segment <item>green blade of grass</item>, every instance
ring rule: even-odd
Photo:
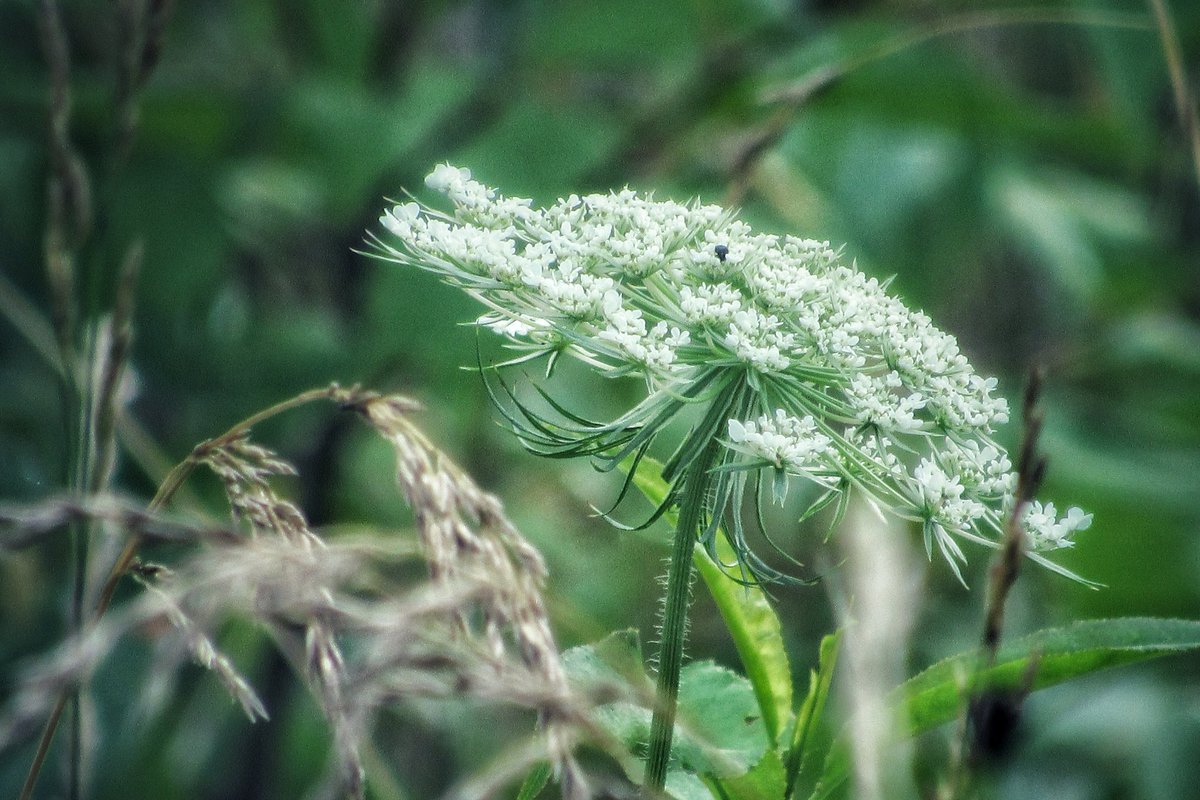
[[[811,786],[815,778],[815,767],[819,754],[813,751],[814,734],[823,714],[825,704],[828,697],[834,671],[840,650],[841,634],[840,630],[823,638],[820,644],[818,669],[810,672],[810,686],[807,696],[799,708],[789,748],[786,755],[786,770],[785,797],[792,798],[801,778],[805,778],[804,786]],[[825,746],[829,745],[829,736],[822,738]]]

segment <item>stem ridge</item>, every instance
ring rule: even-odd
[[[652,719],[646,770],[643,784],[647,798],[662,795],[669,763],[677,706],[680,674],[688,626],[687,620],[693,569],[693,555],[707,495],[712,479],[710,470],[720,445],[714,436],[706,446],[703,453],[687,470],[667,579],[659,656],[656,704]]]

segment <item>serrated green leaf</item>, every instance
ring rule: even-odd
[[[1025,681],[1031,658],[1039,659],[1030,690],[1038,690],[1109,668],[1200,648],[1200,621],[1172,619],[1127,618],[1083,621],[1062,627],[1040,631],[1012,642],[1002,648],[994,665],[977,675],[978,684],[996,687],[1018,687]],[[978,655],[974,650],[939,662],[905,682],[895,692],[896,702],[906,709],[910,735],[915,735],[957,718],[963,705],[963,682],[975,665]],[[849,772],[849,753],[842,739],[830,753],[817,789],[812,795],[812,800],[822,800],[832,795],[845,781]]]
[[[790,668],[778,617],[761,589],[741,585],[729,579],[701,547],[696,547],[694,562],[731,635],[755,694],[770,741],[773,746],[790,723],[793,691]],[[651,503],[657,506],[666,496],[669,488],[661,477],[661,464],[646,456],[637,467],[635,484]],[[733,551],[722,530],[717,533],[717,552],[721,559],[733,559]],[[674,523],[674,514],[670,511],[666,516],[669,523]]]

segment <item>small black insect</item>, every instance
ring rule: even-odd
[[[715,247],[714,251],[716,255],[721,262],[725,262],[727,256],[729,252],[729,248],[725,244],[720,244]]]

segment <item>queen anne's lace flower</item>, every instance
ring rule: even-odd
[[[1023,520],[1026,532],[1035,547],[1041,550],[1051,550],[1069,547],[1073,545],[1072,537],[1075,532],[1087,529],[1091,525],[1092,516],[1075,507],[1069,509],[1065,517],[1058,519],[1054,503],[1047,503],[1043,506],[1039,501],[1032,501],[1024,514]]]
[[[812,415],[799,419],[790,416],[782,409],[776,409],[774,416],[764,415],[756,421],[741,422],[733,419],[728,421],[728,434],[731,449],[761,460],[778,470],[786,470],[798,474],[823,468],[825,461],[833,455],[830,449],[831,439],[820,432]]]
[[[700,284],[696,286],[684,285],[680,287],[680,307],[687,321],[692,325],[701,326],[707,324],[715,328],[727,329],[735,315],[744,310],[744,300],[741,292],[728,284]]]
[[[724,441],[725,450],[704,467],[720,467],[710,512],[718,518],[741,493],[745,476],[761,468],[803,477],[840,496],[856,488],[877,504],[925,525],[927,547],[934,540],[956,570],[963,556],[954,538],[994,543],[1015,484],[1010,462],[991,434],[1009,419],[1006,400],[995,395],[996,381],[976,374],[953,338],[887,292],[886,285],[841,262],[829,243],[759,234],[719,206],[654,200],[627,189],[611,194],[570,195],[543,209],[474,181],[468,170],[442,164],[425,181],[452,204],[447,213],[406,201],[384,212],[379,221],[389,235],[374,240],[381,257],[430,270],[473,295],[489,309],[479,320],[529,357],[569,353],[613,376],[640,374],[650,389],[646,400],[614,423],[535,424],[522,435],[541,451],[607,457],[610,465],[641,452],[685,402],[712,403],[705,420],[664,471],[669,481],[682,474],[705,453],[704,439]],[[1033,547],[1047,551],[1070,546],[1072,534],[1089,526],[1092,517],[1073,507],[1059,520],[1052,505],[1032,504],[1023,518]],[[738,536],[734,547],[757,578],[767,571]]]
[[[883,431],[899,433],[916,433],[928,428],[929,424],[917,415],[926,406],[926,399],[919,393],[907,389],[898,373],[893,371],[882,374],[857,373],[845,390],[856,411],[856,419],[860,424],[876,427]]]
[[[791,350],[795,342],[795,334],[782,330],[782,322],[774,315],[765,315],[752,307],[734,312],[723,341],[739,360],[759,373],[779,373],[787,369],[791,362],[785,354]]]

